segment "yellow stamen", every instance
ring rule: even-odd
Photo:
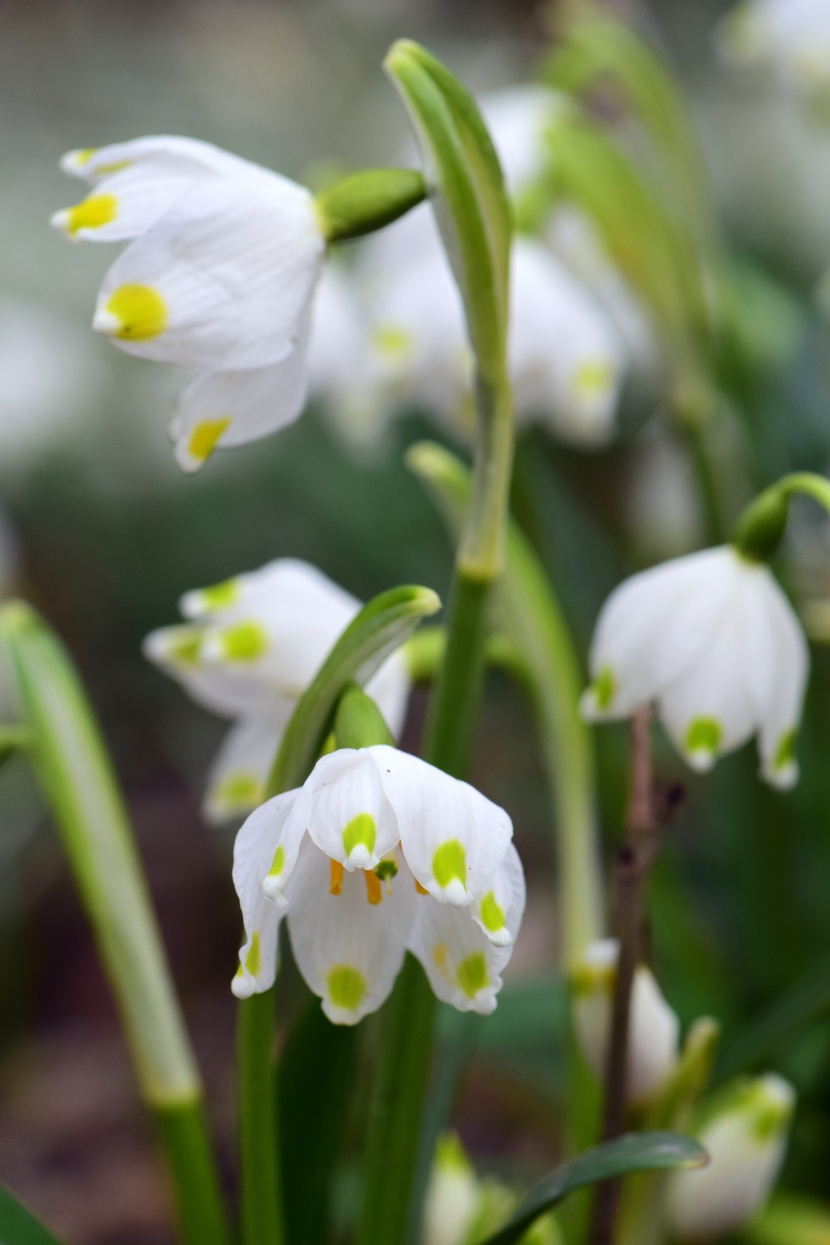
[[[368,902],[373,905],[381,904],[383,896],[383,891],[381,882],[374,872],[370,871],[364,871],[364,875],[366,884]]]
[[[429,891],[424,887],[415,879],[416,892],[420,895],[428,895]]]
[[[332,859],[330,862],[330,894],[336,896],[341,894],[343,888],[344,868],[343,864]]]

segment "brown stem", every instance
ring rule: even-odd
[[[616,875],[617,928],[619,948],[615,977],[611,1030],[606,1062],[603,1140],[608,1141],[624,1133],[626,1115],[628,1044],[632,989],[636,969],[640,960],[647,880],[659,850],[665,818],[658,812],[652,775],[650,729],[651,710],[642,707],[632,718],[632,792],[627,821],[627,839],[618,856]],[[602,1183],[597,1193],[591,1239],[594,1245],[613,1245],[614,1228],[621,1185],[619,1180]]]

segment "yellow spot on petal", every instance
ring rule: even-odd
[[[285,847],[281,844],[276,848],[269,872],[267,876],[276,878],[282,873],[285,862]]]
[[[345,853],[350,856],[357,846],[363,846],[371,854],[374,848],[376,840],[376,824],[374,818],[367,812],[361,812],[351,819],[342,832],[342,837]]]
[[[254,808],[262,801],[263,791],[263,785],[256,772],[240,770],[229,774],[222,780],[216,791],[215,798],[217,803],[229,811],[240,811]]]
[[[367,898],[370,905],[377,905],[381,903],[383,896],[381,881],[372,871],[364,871],[367,894]]]
[[[264,628],[256,621],[242,621],[223,630],[220,635],[223,656],[230,661],[243,662],[253,662],[262,657],[268,648],[268,636]]]
[[[187,666],[198,665],[203,633],[201,628],[184,627],[172,629],[167,644],[167,654],[171,660]]]
[[[256,930],[252,937],[249,949],[246,955],[245,962],[245,968],[252,976],[256,977],[260,971],[261,963],[260,943],[259,934]]]
[[[467,869],[465,848],[460,841],[453,839],[442,844],[436,851],[433,858],[433,874],[440,887],[445,890],[453,880],[460,881],[466,888]]]
[[[96,175],[103,176],[108,176],[130,167],[133,162],[129,160],[121,160],[97,165],[95,171]]]
[[[163,333],[167,325],[168,314],[165,301],[159,292],[152,287],[139,284],[126,284],[117,288],[107,301],[105,311],[119,323],[111,334],[120,340],[139,341],[152,339]]]
[[[400,326],[391,326],[379,327],[374,331],[372,339],[379,352],[384,356],[390,359],[401,359],[412,353],[413,347],[412,335]]]
[[[81,230],[100,228],[114,220],[118,213],[118,200],[114,194],[101,194],[88,196],[83,202],[67,210],[67,232],[74,237]]]
[[[199,607],[200,611],[209,612],[216,612],[226,608],[235,603],[240,594],[240,582],[238,578],[231,578],[222,582],[203,589],[198,593]]]
[[[493,933],[504,928],[505,922],[504,912],[496,900],[494,892],[489,891],[481,902],[480,915],[483,926],[488,932]]]
[[[191,457],[200,462],[204,462],[210,457],[221,437],[229,426],[231,422],[229,415],[218,419],[202,421],[193,428],[188,443],[188,451]]]
[[[98,150],[98,148],[90,147],[92,148],[80,149],[73,153],[74,161],[77,165],[84,166],[88,164]]]
[[[329,971],[327,978],[327,986],[329,997],[334,1006],[344,1011],[354,1012],[363,1000],[366,990],[366,980],[362,973],[354,967],[346,965],[336,965]]]
[[[463,960],[458,966],[456,973],[458,982],[463,992],[468,998],[473,999],[479,991],[486,987],[489,983],[485,958],[483,952],[476,952]]]
[[[445,973],[447,971],[448,963],[449,949],[445,943],[438,943],[433,949],[432,954],[432,958],[435,965],[440,971]]]
[[[342,893],[344,874],[344,867],[342,863],[332,859],[330,862],[330,888],[329,892],[331,895],[338,896]]]
[[[572,379],[572,384],[576,393],[587,398],[600,396],[608,390],[612,382],[613,373],[610,363],[604,360],[592,360],[584,363],[575,370]]]

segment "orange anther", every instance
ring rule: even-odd
[[[381,903],[383,895],[381,882],[373,871],[364,871],[364,875],[366,883],[367,897],[369,903],[375,905]]]
[[[427,895],[429,894],[428,890],[421,885],[416,878],[415,883],[417,893],[421,895]]]
[[[330,862],[330,894],[336,896],[342,893],[343,886],[344,868],[343,864],[332,859]]]

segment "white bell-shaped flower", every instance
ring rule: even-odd
[[[265,783],[296,701],[312,680],[336,639],[360,609],[360,602],[313,567],[295,559],[279,559],[259,569],[205,589],[186,593],[180,608],[188,624],[158,629],[145,638],[144,650],[149,659],[180,682],[198,704],[234,721],[210,773],[205,812],[213,822],[249,812],[263,800]],[[409,690],[409,677],[400,652],[392,654],[368,683],[367,690],[376,701],[394,737],[402,730]]]
[[[593,681],[582,700],[584,716],[595,721],[623,718],[654,701],[673,742],[694,770],[709,770],[719,755],[739,747],[757,732],[763,779],[780,788],[792,787],[798,776],[795,745],[809,663],[806,641],[799,621],[767,566],[744,558],[733,546],[723,546],[679,558],[629,578],[611,594],[600,614],[591,647],[590,666]]]
[[[667,1209],[673,1239],[697,1243],[718,1240],[742,1226],[762,1207],[773,1187],[784,1157],[796,1096],[791,1085],[779,1076],[769,1075],[744,1083],[729,1102],[724,1104],[696,1134],[709,1156],[709,1164],[702,1169],[672,1174],[669,1179]]]
[[[636,970],[633,983],[629,1024],[626,1077],[627,1100],[634,1106],[642,1106],[654,1097],[674,1070],[678,1059],[679,1019],[664,998],[650,969],[641,964]],[[620,946],[614,938],[593,943],[586,948],[582,962],[573,969],[571,979],[574,1021],[581,1048],[588,1064],[599,1080],[605,1075],[612,1020],[614,987]]]
[[[302,788],[267,801],[247,819],[236,838],[234,880],[242,908],[246,936],[233,989],[240,998],[269,988],[274,979],[277,930],[282,914],[287,920],[295,960],[309,987],[321,998],[326,1015],[336,1023],[354,1023],[381,1005],[390,992],[407,947],[420,959],[437,995],[462,1010],[492,1011],[523,911],[525,894],[522,868],[511,842],[512,828],[509,816],[474,789],[418,759],[384,744],[362,750],[342,749],[321,758]]]
[[[74,240],[131,241],[104,278],[92,325],[129,353],[186,367],[199,373],[182,393],[172,429],[177,459],[184,470],[197,470],[218,445],[229,446],[256,439],[290,422],[302,412],[307,382],[306,356],[312,301],[325,254],[325,240],[311,192],[285,178],[205,143],[174,136],[153,136],[94,150],[69,153],[62,162],[64,170],[92,182],[92,191],[78,206],[56,213],[52,223]]]
[[[824,0],[742,0],[719,23],[716,33],[718,50],[725,62],[737,65],[764,65],[774,73],[783,85],[808,96],[827,91],[830,86],[830,10]]]

